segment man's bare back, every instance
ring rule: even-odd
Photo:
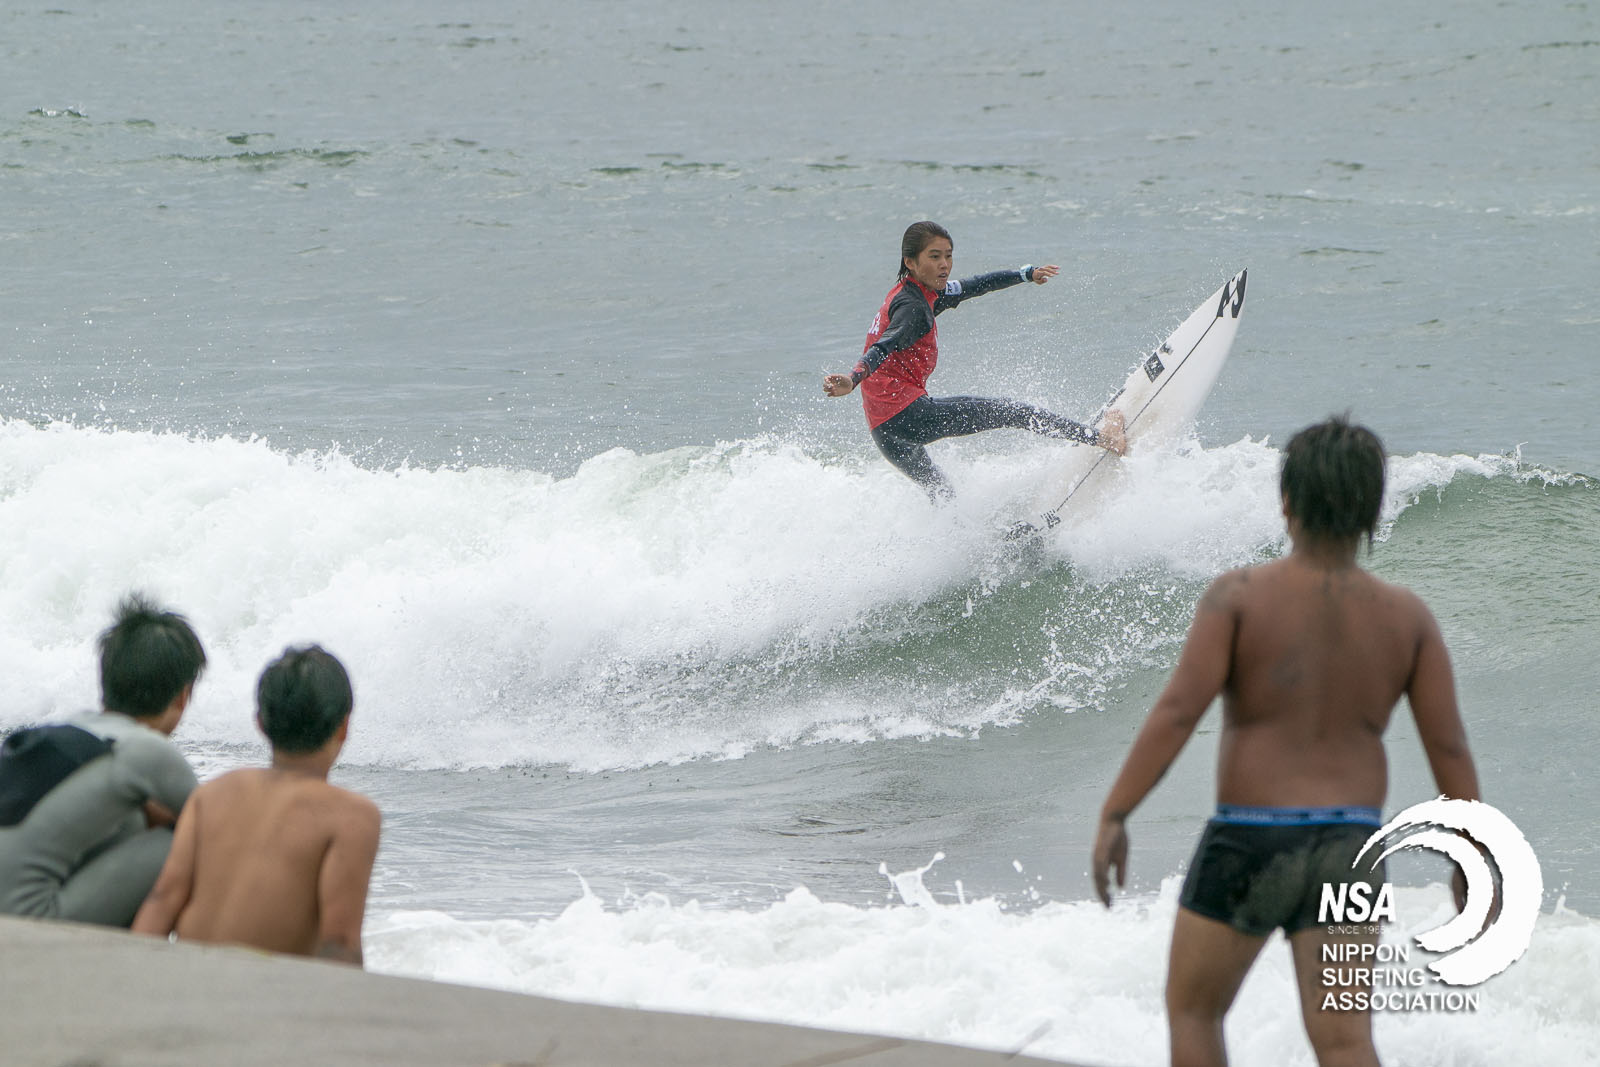
[[[1358,566],[1352,554],[1307,549],[1271,563],[1225,574],[1206,592],[1197,612],[1196,627],[1203,642],[1213,627],[1232,633],[1231,657],[1222,690],[1224,715],[1218,766],[1218,801],[1225,804],[1271,806],[1383,805],[1387,790],[1387,766],[1382,737],[1400,696],[1408,696],[1427,750],[1462,746],[1448,655],[1434,618],[1416,594],[1378,579]]]
[[[303,773],[272,769],[250,769],[231,772],[201,786],[192,797],[177,831],[173,852],[192,866],[192,890],[174,925],[180,939],[244,944],[279,952],[360,961],[360,925],[379,836],[379,811],[370,800]],[[205,843],[203,851],[193,848],[197,838]]]
[[[1477,780],[1458,712],[1448,653],[1434,618],[1416,594],[1375,578],[1356,564],[1354,542],[1339,546],[1302,539],[1286,559],[1223,574],[1203,594],[1177,667],[1152,710],[1107,802],[1107,814],[1119,823],[1161,778],[1217,694],[1224,698],[1224,725],[1219,747],[1218,800],[1222,804],[1278,807],[1381,806],[1387,794],[1387,762],[1381,739],[1398,698],[1408,696],[1421,741],[1440,789],[1452,796],[1477,798]],[[1103,854],[1096,868],[1097,889],[1106,900],[1105,864],[1122,865]]]

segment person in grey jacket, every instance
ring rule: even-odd
[[[154,883],[172,843],[172,826],[198,779],[170,737],[182,719],[207,657],[188,620],[135,594],[120,603],[114,624],[100,635],[102,711],[79,714],[57,724],[14,731],[0,748],[0,913],[127,927]]]

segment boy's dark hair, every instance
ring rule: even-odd
[[[317,645],[286,648],[281,656],[266,667],[260,677],[257,688],[258,722],[273,748],[293,754],[313,753],[327,742],[350,713],[353,703],[353,692],[347,672],[338,659]]]
[[[901,259],[898,265],[898,277],[904,278],[910,273],[904,262],[907,259],[916,259],[932,240],[941,237],[954,243],[950,234],[943,226],[931,221],[924,220],[912,224],[905,230],[902,238]]]
[[[102,707],[143,719],[158,716],[167,709],[182,691],[197,679],[207,662],[205,652],[194,630],[183,616],[162,609],[141,593],[128,595],[118,606],[114,623],[99,636]]]
[[[1286,446],[1279,487],[1290,513],[1310,537],[1337,540],[1353,539],[1364,533],[1370,549],[1377,528],[1384,490],[1385,454],[1381,440],[1368,428],[1350,423],[1347,417],[1337,416],[1299,431]]]

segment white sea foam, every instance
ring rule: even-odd
[[[383,972],[612,1005],[715,1014],[922,1038],[1106,1065],[1164,1063],[1167,1055],[1161,990],[1180,879],[1167,878],[1157,895],[1121,901],[1109,912],[1092,902],[1050,903],[1028,912],[1009,912],[991,899],[940,906],[922,887],[925,870],[897,875],[882,907],[823,902],[802,887],[761,911],[720,911],[654,894],[606,905],[587,890],[553,920],[468,922],[437,912],[396,912],[374,916],[365,935],[368,966]],[[1482,987],[1476,1013],[1385,1012],[1375,1019],[1376,1040],[1385,1061],[1421,1067],[1587,1062],[1600,1038],[1600,995],[1592,980],[1600,961],[1600,923],[1569,912],[1541,915],[1526,956]],[[1287,948],[1278,935],[1263,950],[1227,1021],[1233,1063],[1282,1067],[1313,1062],[1299,1020],[1295,982]],[[1448,899],[1445,887],[1399,888],[1400,925],[1384,934],[1388,942],[1408,945],[1411,932],[1435,924]]]
[[[367,470],[339,453],[284,454],[259,441],[94,429],[0,420],[0,665],[11,685],[0,727],[94,703],[93,637],[126,591],[142,588],[191,616],[213,660],[183,734],[204,747],[254,743],[247,709],[259,667],[288,642],[321,641],[351,666],[361,707],[381,710],[356,730],[350,760],[387,765],[471,766],[546,763],[591,770],[745,752],[755,745],[942,732],[1004,720],[1041,694],[1068,706],[1094,696],[1071,648],[1022,665],[1018,688],[965,703],[875,701],[853,676],[830,688],[817,669],[943,623],[918,619],[923,607],[954,596],[971,613],[985,597],[1035,581],[1111,583],[1154,571],[1188,583],[1279,550],[1284,533],[1275,508],[1277,449],[1249,438],[1221,447],[1129,458],[1101,509],[1052,532],[1039,558],[1020,564],[1008,557],[997,532],[1029,509],[1032,491],[1059,445],[1028,441],[1006,454],[959,442],[941,456],[961,492],[957,506],[938,510],[884,463],[822,460],[792,443],[767,439],[641,455],[618,449],[593,457],[568,478],[505,468]],[[1494,477],[1520,470],[1511,459],[1419,456],[1396,459],[1390,518],[1425,490],[1466,474]],[[1151,622],[1151,647],[1181,637],[1182,610]],[[1122,661],[1101,654],[1090,673],[1115,677]],[[1043,620],[1065,642],[1072,616]]]

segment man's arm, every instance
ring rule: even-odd
[[[381,816],[377,807],[367,798],[350,794],[322,863],[318,884],[319,929],[315,956],[363,966],[361,935],[367,894],[380,836]]]
[[[195,870],[196,842],[200,797],[198,793],[194,794],[178,819],[171,848],[157,881],[136,915],[131,927],[133,932],[165,937],[172,933],[192,894]]]
[[[1406,690],[1415,723],[1437,787],[1445,795],[1453,799],[1480,800],[1478,779],[1457,704],[1449,655],[1436,621],[1419,597],[1415,603],[1423,624],[1416,659]],[[1452,891],[1458,911],[1465,909],[1467,885],[1464,873],[1458,865],[1452,873]]]
[[[170,825],[198,784],[194,771],[177,747],[168,739],[149,733],[142,732],[119,741],[125,786],[144,808],[148,825]]]
[[[1191,736],[1201,717],[1225,684],[1230,670],[1236,624],[1235,589],[1246,580],[1245,572],[1235,571],[1216,579],[1202,596],[1177,666],[1139,732],[1103,806],[1093,854],[1093,876],[1097,894],[1104,904],[1110,905],[1109,870],[1116,868],[1118,887],[1126,885],[1127,842],[1125,820],[1163,776]]]
[[[1416,660],[1406,691],[1421,742],[1437,786],[1443,794],[1455,799],[1480,800],[1478,779],[1457,704],[1450,659],[1436,620],[1419,599],[1417,603],[1423,623]]]

